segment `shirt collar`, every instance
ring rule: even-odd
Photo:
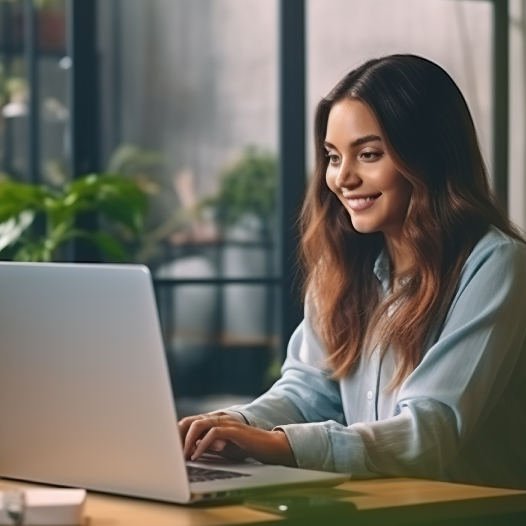
[[[383,246],[375,262],[373,270],[374,273],[380,282],[384,291],[386,292],[389,290],[390,276],[389,260],[387,252]]]
[[[388,254],[386,248],[383,246],[380,252],[376,259],[373,269],[374,273],[380,282],[381,285],[384,292],[389,293],[390,291],[390,264]],[[403,287],[410,281],[411,277],[410,276],[406,276],[400,280],[399,284]]]

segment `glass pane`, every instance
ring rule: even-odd
[[[277,290],[275,285],[180,285],[157,287],[162,326],[171,374],[180,411],[188,415],[197,407],[197,411],[216,409],[227,404],[250,400],[262,393],[271,383],[279,370],[277,324]]]
[[[265,374],[274,355],[276,330],[266,322],[267,312],[277,312],[273,295],[263,285],[254,287],[206,284],[206,280],[262,277],[276,274],[276,207],[278,124],[277,0],[107,0],[99,3],[99,45],[101,60],[103,137],[101,145],[106,169],[134,179],[148,195],[150,207],[144,234],[134,256],[135,261],[148,264],[156,278],[165,281],[157,286],[158,301],[166,348],[178,398],[198,400],[202,411],[211,408],[202,401],[206,396],[212,405],[222,405],[223,396],[252,397],[262,391]],[[205,284],[174,285],[170,280],[205,280]]]
[[[275,192],[277,172],[277,2],[253,0],[151,0],[112,0],[99,3],[100,47],[102,51],[103,109],[104,136],[102,144],[106,164],[110,169],[136,179],[149,196],[150,210],[143,241],[136,254],[136,260],[147,263],[158,276],[173,278],[183,264],[177,261],[190,257],[205,258],[212,266],[205,272],[214,277],[266,276],[275,272]],[[199,276],[205,271],[199,267],[185,271],[185,277]]]
[[[195,279],[244,278],[256,278],[277,274],[277,267],[273,252],[274,246],[270,240],[260,241],[242,241],[232,240],[223,242],[193,243],[170,244],[165,242],[162,246],[163,262],[157,267],[155,276],[160,279]]]
[[[0,5],[0,171],[18,179],[24,179],[27,175],[27,99],[28,89],[25,72],[23,37],[24,13],[22,0],[12,1],[1,0]]]
[[[422,55],[437,62],[450,73],[459,86],[466,98],[476,124],[486,160],[491,164],[492,122],[491,114],[492,108],[491,58],[492,54],[492,1],[477,2],[456,0],[373,0],[366,2],[355,0],[308,0],[308,65],[309,129],[312,134],[314,109],[319,99],[329,91],[344,74],[366,59],[392,53],[412,53]],[[313,159],[313,140],[311,135],[309,139],[310,154],[308,159]]]
[[[510,123],[510,151],[509,210],[510,216],[522,229],[526,229],[526,132],[526,40],[526,5],[520,0],[511,0],[510,5]]]
[[[66,0],[50,0],[37,4],[39,76],[40,87],[39,94],[40,122],[40,168],[42,181],[53,186],[60,186],[65,183],[69,176],[68,141],[69,115],[68,86],[68,75],[71,65],[71,61],[66,52]]]
[[[40,177],[43,182],[58,186],[64,183],[67,171],[68,157],[67,127],[68,123],[67,80],[67,71],[71,63],[66,55],[66,0],[50,0],[43,2],[35,2],[35,8],[37,31],[37,66],[40,129],[39,134],[40,164]],[[0,6],[0,154],[2,171],[18,179],[28,179],[28,135],[27,122],[29,89],[24,61],[25,45],[25,32],[24,1],[1,0]]]

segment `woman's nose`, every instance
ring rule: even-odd
[[[353,188],[357,187],[361,183],[361,179],[354,166],[349,162],[345,162],[341,164],[340,169],[335,181],[337,186],[341,188]]]

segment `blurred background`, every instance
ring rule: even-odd
[[[191,414],[253,399],[277,379],[288,339],[302,316],[294,258],[297,242],[296,217],[313,165],[312,130],[315,104],[348,71],[369,57],[398,52],[421,54],[439,63],[452,75],[467,98],[499,198],[516,224],[525,229],[526,0],[137,0],[0,0],[0,178],[60,190],[86,174],[113,174],[135,182],[149,205],[140,230],[134,234],[92,214],[78,220],[89,230],[110,231],[126,249],[127,261],[148,264],[153,274],[165,346],[181,414]],[[72,242],[53,259],[76,261],[105,261],[113,259],[94,247]],[[5,249],[0,258],[12,257]]]

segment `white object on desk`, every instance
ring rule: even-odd
[[[0,525],[10,525],[21,524],[31,526],[76,526],[82,524],[83,510],[86,494],[85,489],[36,489],[18,490],[0,492]],[[18,499],[22,513],[21,522],[9,516],[8,507],[13,512],[17,506],[16,499]]]

